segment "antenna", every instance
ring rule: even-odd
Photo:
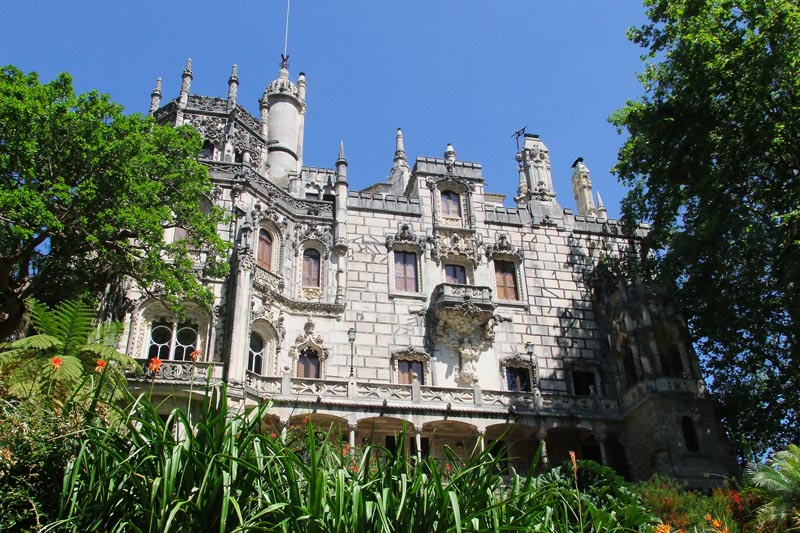
[[[283,52],[281,56],[281,68],[288,68],[288,52],[287,54],[288,46],[289,18],[290,8],[290,1],[292,0],[287,0],[286,20],[285,25],[285,36]]]
[[[511,136],[515,138],[517,150],[518,151],[520,150],[519,139],[519,138],[525,134],[525,130],[529,126],[527,125],[525,126],[519,130],[515,131],[513,135]]]

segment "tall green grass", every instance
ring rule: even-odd
[[[187,410],[174,408],[165,420],[144,396],[134,400],[110,424],[97,418],[86,428],[85,438],[65,477],[59,521],[52,524],[50,530],[129,532],[268,531],[291,532],[379,532],[538,531],[543,532],[650,531],[653,519],[610,470],[579,461],[577,477],[570,468],[556,469],[541,477],[522,477],[502,466],[503,462],[488,450],[476,449],[463,463],[452,452],[436,461],[428,459],[419,463],[400,449],[396,454],[374,445],[357,451],[342,447],[339,438],[326,438],[310,425],[284,442],[277,435],[261,431],[266,404],[247,413],[230,411],[224,388],[214,388]]]

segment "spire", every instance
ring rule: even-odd
[[[191,82],[193,78],[192,67],[192,62],[191,58],[187,58],[187,62],[182,74],[182,81],[179,100],[179,105],[184,108],[187,105]]]
[[[592,191],[592,183],[590,177],[590,172],[582,157],[578,157],[572,165],[572,187],[578,210],[579,216],[592,217],[597,216]]]
[[[151,102],[149,111],[148,115],[152,116],[159,107],[162,96],[162,90],[161,92],[162,84],[162,78],[158,77],[154,88],[151,94]]]
[[[227,106],[228,110],[235,108],[236,104],[237,95],[237,91],[239,83],[238,74],[238,67],[235,63],[232,68],[232,71],[228,81],[229,89],[228,93]]]
[[[597,193],[597,216],[598,220],[603,221],[607,220],[608,216],[607,215],[607,210],[604,204],[599,191]]]
[[[403,166],[408,167],[407,159],[404,147],[404,140],[402,130],[398,127],[396,135],[396,146],[394,158],[394,167]]]
[[[347,180],[346,173],[346,169],[348,165],[347,161],[345,156],[344,145],[343,141],[340,141],[339,153],[336,162],[337,183],[342,182],[346,184]]]

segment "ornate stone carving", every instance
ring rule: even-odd
[[[227,100],[222,98],[196,95],[189,95],[188,98],[187,108],[206,112],[223,113],[227,113]]]
[[[441,284],[434,293],[434,300],[431,307],[432,317],[435,322],[433,333],[434,339],[447,345],[459,358],[459,368],[456,378],[463,384],[469,386],[476,384],[478,380],[476,364],[481,354],[494,342],[495,334],[494,329],[496,325],[508,319],[494,314],[495,305],[491,301],[491,290],[487,287],[470,287],[470,294],[456,291],[464,286]]]
[[[438,265],[443,259],[454,258],[460,258],[470,260],[476,268],[480,261],[479,254],[479,250],[482,244],[478,235],[468,232],[451,231],[439,229],[429,240],[432,244],[431,251],[431,257]]]
[[[496,256],[509,255],[519,259],[523,259],[524,254],[521,248],[516,247],[512,245],[508,234],[504,233],[500,233],[497,237],[498,241],[494,244],[485,245],[486,256],[491,259],[495,258]]]
[[[304,331],[296,337],[295,342],[288,352],[291,358],[295,367],[301,351],[307,347],[314,348],[317,352],[321,362],[327,359],[329,355],[329,349],[324,346],[324,342],[322,336],[314,333],[315,324],[309,316],[304,326]]]
[[[295,246],[295,256],[299,255],[299,252],[302,247],[302,243],[309,240],[319,242],[323,247],[323,258],[328,259],[332,246],[333,234],[333,230],[332,226],[301,223],[295,225],[292,242]]]
[[[269,323],[275,330],[278,334],[279,343],[282,343],[285,336],[284,317],[282,310],[272,308],[266,305],[261,305],[251,313],[251,321],[263,320]]]
[[[423,248],[426,241],[425,237],[415,235],[409,224],[403,223],[398,226],[398,232],[395,234],[386,234],[386,246],[388,250],[392,250],[396,244],[400,243],[409,244]]]
[[[248,271],[253,272],[256,262],[251,249],[249,246],[237,246],[237,271],[241,272],[244,271]]]
[[[317,301],[321,300],[322,296],[322,292],[321,288],[317,287],[301,287],[301,297],[306,300]]]
[[[188,116],[186,120],[191,125],[197,130],[204,139],[216,144],[223,142],[225,137],[225,119],[218,117],[192,114]]]

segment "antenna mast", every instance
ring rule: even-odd
[[[288,38],[289,24],[290,2],[292,0],[287,0],[286,20],[285,25],[285,37],[284,42],[283,53],[281,56],[281,68],[288,68]]]

